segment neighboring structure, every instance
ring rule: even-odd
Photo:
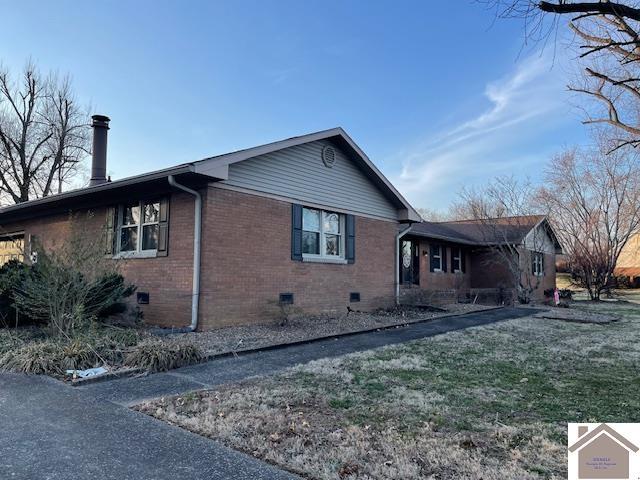
[[[623,249],[620,255],[614,272],[616,276],[626,277],[628,279],[629,285],[635,288],[640,288],[640,232],[631,237]]]
[[[401,295],[406,298],[433,303],[443,303],[459,300],[477,300],[509,303],[516,300],[518,283],[532,288],[534,300],[543,300],[545,290],[555,288],[555,255],[561,252],[561,246],[545,216],[525,216],[521,217],[509,217],[487,220],[466,220],[450,222],[424,222],[413,224],[409,230],[402,234],[400,275]],[[508,261],[507,254],[515,256],[513,262]],[[515,276],[513,266],[520,270]]]
[[[394,303],[395,239],[400,223],[418,222],[421,218],[340,127],[185,164],[113,182],[105,178],[108,117],[93,116],[94,138],[91,186],[0,209],[0,230],[6,255],[17,255],[15,245],[22,246],[28,260],[36,247],[53,248],[77,234],[100,243],[108,257],[121,260],[124,276],[138,287],[137,298],[147,322],[165,326],[187,326],[204,329],[269,320],[288,307],[303,312],[345,311],[349,304],[362,311]]]

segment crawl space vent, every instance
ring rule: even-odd
[[[335,149],[331,146],[327,145],[322,148],[322,160],[326,167],[332,168],[336,161],[336,154]]]
[[[280,293],[279,298],[279,304],[282,305],[289,305],[294,303],[294,297],[293,293]]]

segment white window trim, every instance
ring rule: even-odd
[[[348,262],[346,259],[337,257],[333,258],[335,256],[325,257],[321,257],[317,255],[307,254],[303,254],[303,263],[312,263],[335,264],[347,264]]]
[[[437,248],[439,253],[437,254],[434,253],[432,257],[433,261],[437,258],[439,261],[439,265],[441,265],[437,268],[436,269],[434,265],[433,272],[443,272],[442,267],[442,257],[443,249],[442,245],[434,245],[434,248]]]
[[[123,223],[125,203],[118,206],[117,223],[116,253],[112,256],[117,259],[140,258],[152,258],[157,257],[157,249],[149,249],[143,250],[142,247],[144,226],[155,225],[159,225],[159,219],[155,222],[144,222],[144,205],[147,204],[159,203],[159,201],[151,200],[138,200],[139,216],[139,223],[124,225]],[[138,230],[136,250],[124,251],[120,251],[122,228],[137,226]]]
[[[303,217],[304,215],[304,209],[317,211],[320,212],[320,218],[319,229],[317,232],[313,230],[305,230],[303,225],[302,232],[315,232],[319,234],[319,245],[320,253],[316,254],[302,253],[303,262],[331,263],[338,264],[344,264],[348,263],[345,256],[345,215],[337,212],[308,207],[303,207]],[[339,219],[339,233],[324,233],[324,218],[325,214],[337,214]],[[339,255],[326,255],[326,246],[325,235],[337,235],[339,238]]]
[[[462,252],[461,248],[458,248],[452,247],[452,269],[453,273],[463,273],[462,268]],[[456,261],[457,260],[459,268],[455,268],[454,265]],[[456,250],[458,255],[456,256],[455,254]]]

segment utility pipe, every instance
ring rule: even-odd
[[[400,304],[400,247],[400,242],[401,238],[411,231],[412,225],[408,225],[410,226],[401,231],[396,235],[395,249],[395,301],[396,305]]]
[[[191,325],[183,330],[193,332],[197,329],[198,324],[200,285],[201,234],[202,214],[202,197],[199,192],[177,183],[173,175],[168,175],[168,181],[171,186],[187,192],[195,197],[194,207],[194,236],[193,259],[192,303],[191,316]]]

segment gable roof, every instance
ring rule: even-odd
[[[71,209],[78,201],[100,203],[114,194],[135,192],[138,188],[168,188],[167,179],[171,174],[180,181],[192,186],[228,179],[228,168],[231,164],[290,147],[319,140],[330,139],[344,149],[355,163],[398,210],[400,221],[417,222],[421,220],[420,216],[341,127],[330,129],[299,136],[203,159],[102,184],[69,191],[5,207],[0,209],[0,222],[14,221],[39,214],[51,213],[51,208],[57,207]]]
[[[320,140],[331,140],[344,150],[354,162],[395,207],[405,211],[403,221],[420,222],[422,218],[409,203],[380,171],[360,148],[340,126],[332,129],[325,130],[274,142],[242,150],[203,159],[197,163],[196,172],[206,174],[211,169],[218,171],[238,162],[288,148]]]
[[[569,451],[573,452],[580,449],[593,440],[606,432],[608,434],[632,452],[636,452],[640,449],[606,424],[602,424],[579,438],[579,440],[569,447]]]
[[[543,227],[549,234],[557,249],[560,249],[560,244],[545,215],[526,215],[477,220],[472,219],[444,222],[423,222],[413,225],[411,229],[411,234],[423,237],[448,241],[456,243],[479,246],[485,245],[522,244],[530,232],[539,226]]]

